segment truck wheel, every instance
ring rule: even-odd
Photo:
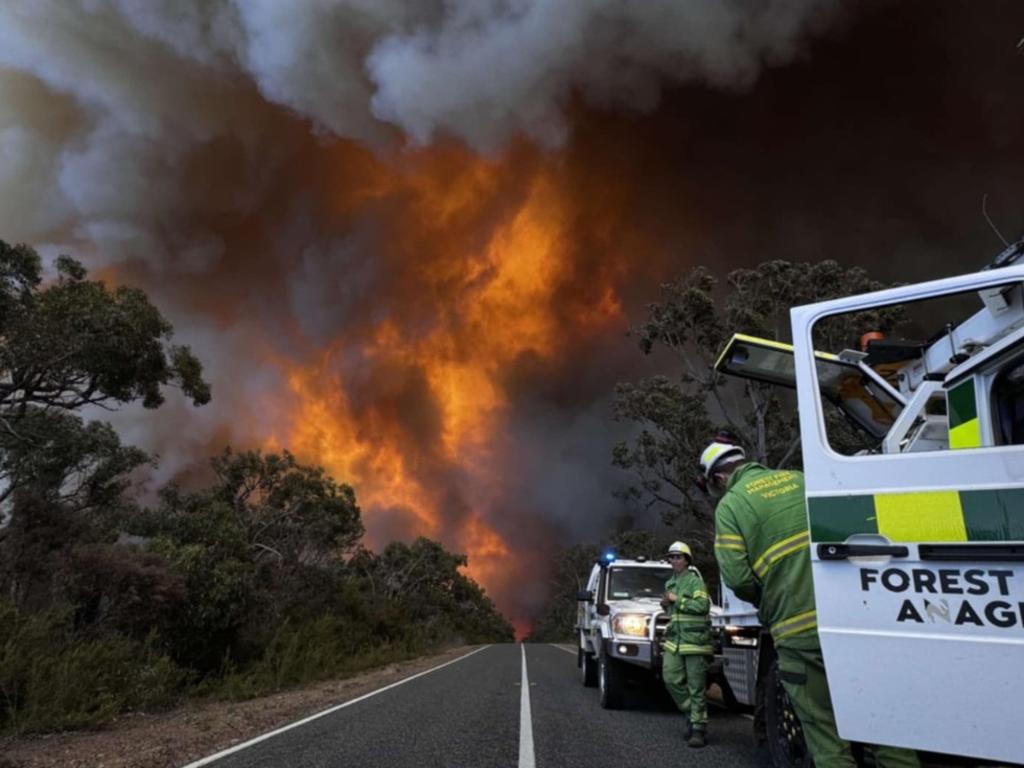
[[[758,688],[759,704],[763,705],[766,745],[774,768],[813,768],[813,761],[806,746],[801,724],[783,686],[780,678],[777,658],[773,656],[771,665]]]
[[[581,647],[578,652],[578,663],[580,671],[580,678],[584,687],[592,688],[598,686],[598,664],[593,654],[587,652]]]
[[[617,709],[622,707],[624,682],[622,671],[616,661],[609,659],[606,655],[602,655],[599,662],[598,683],[601,707],[607,709]]]
[[[722,694],[722,700],[729,711],[737,711],[742,708],[730,686],[724,672],[714,680],[718,685]]]

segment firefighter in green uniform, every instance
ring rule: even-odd
[[[689,719],[688,745],[698,749],[706,745],[707,710],[705,693],[709,658],[712,652],[709,615],[710,599],[701,575],[692,565],[692,552],[687,544],[677,541],[669,547],[666,556],[674,571],[673,575],[666,583],[662,604],[669,617],[663,648],[662,674],[665,685],[676,705]]]
[[[778,656],[781,680],[802,725],[807,745],[817,768],[856,768],[849,743],[838,736],[818,635],[812,577],[803,475],[799,471],[773,470],[745,459],[744,451],[728,436],[719,435],[704,451],[700,460],[701,476],[708,492],[720,498],[715,513],[715,551],[722,579],[740,598],[757,606],[761,624],[769,628]],[[919,763],[916,752],[890,747],[874,747],[877,768],[917,768]]]

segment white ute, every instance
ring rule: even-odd
[[[601,707],[616,708],[621,707],[628,671],[639,670],[660,677],[661,659],[660,644],[667,621],[660,604],[666,582],[673,573],[668,562],[617,558],[609,553],[593,566],[586,588],[578,594],[579,606],[577,626],[578,664],[584,686],[599,688]]]

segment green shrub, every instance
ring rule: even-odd
[[[163,708],[173,703],[186,680],[186,674],[165,655],[155,650],[151,641],[141,642],[111,633],[98,633],[84,638],[74,635],[69,608],[56,608],[44,613],[21,615],[8,604],[0,604],[0,728],[18,733],[94,727],[125,711]]]
[[[268,642],[260,658],[243,669],[227,669],[219,681],[208,688],[214,695],[234,700],[249,698],[296,685],[352,675],[369,668],[415,657],[431,649],[426,644],[418,642],[374,642],[365,630],[338,616],[330,615],[296,626],[283,623]]]

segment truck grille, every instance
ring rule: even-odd
[[[654,625],[654,641],[659,644],[664,638],[670,618],[664,613],[660,613],[656,615]]]

